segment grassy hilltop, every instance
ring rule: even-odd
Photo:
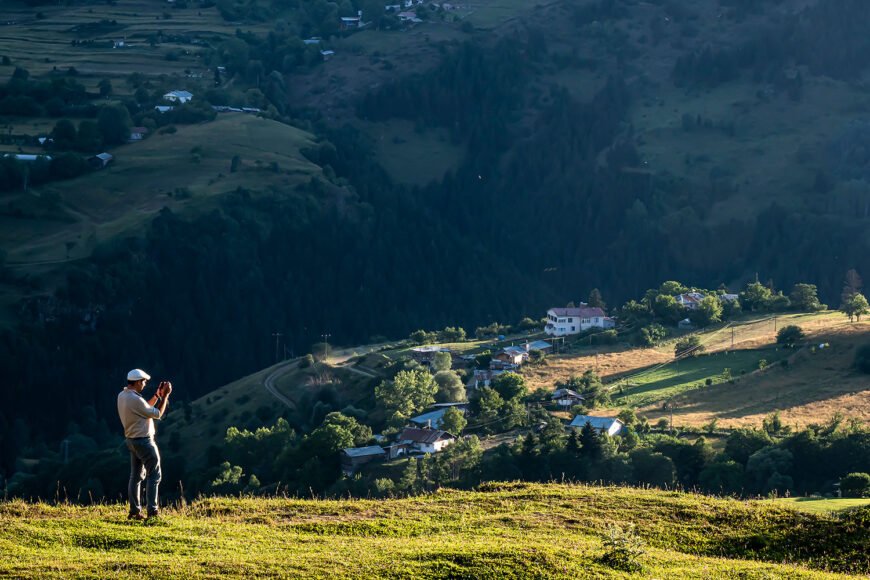
[[[124,506],[75,507],[11,502],[0,504],[0,545],[7,556],[0,565],[0,574],[18,577],[238,577],[543,578],[659,577],[702,578],[826,578],[847,577],[831,571],[867,573],[870,563],[864,548],[870,539],[866,509],[841,519],[830,515],[805,514],[767,502],[747,502],[640,489],[531,484],[492,484],[477,492],[441,491],[431,495],[409,499],[320,501],[295,499],[207,498],[165,513],[161,521],[145,525],[124,520]],[[629,540],[641,540],[640,555],[631,561],[643,567],[632,573],[605,540],[610,525],[618,526]]]

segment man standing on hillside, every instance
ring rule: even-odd
[[[124,428],[126,445],[130,452],[131,468],[128,489],[128,494],[130,510],[127,518],[139,520],[147,519],[141,510],[141,482],[146,480],[147,518],[158,516],[158,486],[161,480],[160,457],[154,438],[155,430],[154,419],[160,419],[165,412],[172,387],[171,382],[161,382],[154,396],[147,401],[143,398],[142,393],[150,376],[140,369],[134,369],[127,374],[127,385],[118,396],[117,402],[119,415]]]

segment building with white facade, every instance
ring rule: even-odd
[[[610,318],[606,317],[604,312],[601,308],[582,305],[581,307],[569,308],[552,308],[548,310],[545,331],[548,335],[557,336],[573,335],[592,328],[614,328],[615,322]]]

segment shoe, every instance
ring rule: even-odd
[[[145,519],[151,520],[154,519],[159,519],[160,515],[159,511],[148,512],[147,518],[142,518]]]
[[[135,520],[139,521],[147,519],[145,518],[147,517],[140,512],[135,512],[137,513],[132,513],[128,514],[128,519],[131,520]]]

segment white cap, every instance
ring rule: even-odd
[[[149,380],[152,377],[140,369],[132,369],[127,375],[127,381],[135,381],[143,379]]]

